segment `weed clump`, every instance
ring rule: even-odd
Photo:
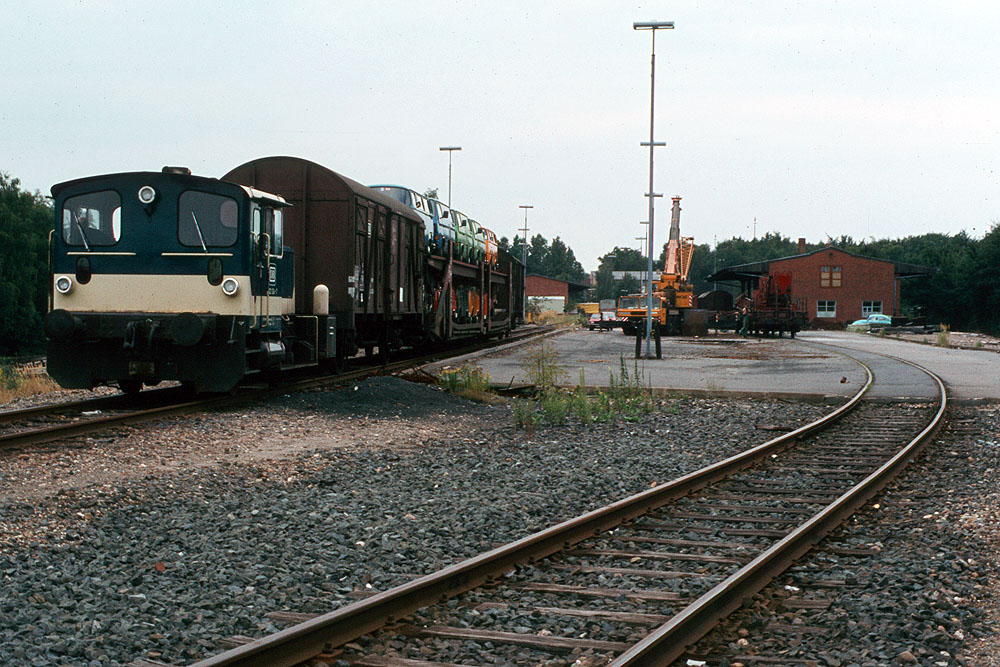
[[[584,426],[595,422],[606,423],[613,422],[620,418],[626,421],[637,421],[647,414],[657,409],[658,404],[637,362],[630,368],[623,354],[620,358],[618,375],[613,369],[610,373],[608,390],[588,395],[585,383],[584,370],[580,370],[579,384],[572,390],[560,389],[554,386],[553,378],[565,376],[565,372],[559,364],[556,351],[542,347],[531,354],[531,360],[524,363],[525,371],[537,387],[537,402],[520,401],[513,406],[515,424],[520,428],[531,431],[543,420],[554,427],[564,425],[572,415]],[[668,413],[676,412],[676,405],[666,405],[659,408]]]
[[[951,348],[950,341],[949,329],[947,325],[942,325],[942,330],[938,333],[937,337],[936,346],[944,348]]]
[[[446,390],[460,397],[483,402],[493,402],[495,397],[490,390],[490,378],[488,372],[475,365],[464,365],[456,369],[446,369],[439,375],[439,384]]]
[[[560,361],[558,352],[554,346],[547,342],[543,342],[539,345],[535,346],[525,354],[521,362],[521,366],[530,383],[534,384],[538,391],[542,393],[564,380],[567,375],[565,367]]]

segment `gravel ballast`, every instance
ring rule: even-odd
[[[675,399],[663,402],[659,412],[635,422],[544,427],[530,435],[512,426],[509,406],[470,403],[430,387],[377,377],[339,391],[306,392],[283,397],[270,406],[160,422],[60,447],[0,455],[0,665],[119,665],[141,656],[181,664],[219,652],[218,639],[235,634],[258,636],[278,629],[264,616],[271,611],[323,612],[354,601],[356,591],[381,590],[683,474],[776,435],[760,427],[801,425],[830,410],[828,406],[760,400]],[[969,462],[969,479],[998,474]],[[982,559],[979,583],[989,590],[989,558]],[[976,418],[997,420],[996,409],[980,408]],[[953,539],[939,548],[954,549]]]

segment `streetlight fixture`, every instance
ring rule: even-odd
[[[523,268],[525,275],[522,304],[522,322],[526,321],[526,305],[527,297],[526,293],[527,275],[526,257],[528,240],[527,241],[528,227],[527,221],[528,209],[533,209],[533,205],[519,205],[519,208],[524,209],[524,227],[519,231],[523,231],[522,260]]]
[[[648,142],[643,142],[639,145],[649,147],[649,189],[645,196],[649,198],[648,241],[647,280],[646,350],[646,358],[652,358],[651,349],[652,315],[653,252],[654,236],[654,198],[664,196],[654,193],[654,148],[658,146],[665,146],[665,142],[654,142],[655,62],[655,32],[659,29],[674,29],[674,21],[663,22],[651,21],[649,22],[633,22],[633,30],[650,30],[652,35],[651,58],[650,132]]]
[[[439,147],[439,151],[447,151],[449,155],[448,186],[448,206],[451,207],[452,176],[452,155],[454,151],[461,151],[463,147],[457,146]]]

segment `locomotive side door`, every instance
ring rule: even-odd
[[[251,278],[251,291],[253,296],[255,325],[260,332],[281,331],[281,315],[277,288],[278,266],[282,253],[282,215],[280,209],[253,204],[251,230],[253,237],[253,268]]]

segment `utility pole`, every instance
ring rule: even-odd
[[[528,229],[528,225],[527,221],[528,209],[532,209],[533,205],[520,205],[519,208],[524,209],[524,226],[521,230],[523,233],[522,259],[524,274],[524,290],[522,302],[522,322],[526,320],[526,307],[527,297],[526,293],[527,275],[527,266],[526,261],[528,238],[527,239]]]
[[[652,290],[653,276],[654,214],[654,198],[664,196],[654,193],[654,148],[658,146],[665,146],[665,142],[654,142],[655,62],[655,32],[659,29],[674,29],[674,22],[654,22],[637,22],[633,23],[634,30],[650,30],[652,35],[651,50],[651,84],[650,107],[650,126],[649,141],[639,145],[649,147],[649,188],[646,195],[649,199],[648,241],[647,278],[646,352],[646,358],[653,358],[651,348],[652,326],[652,312],[653,294]]]

